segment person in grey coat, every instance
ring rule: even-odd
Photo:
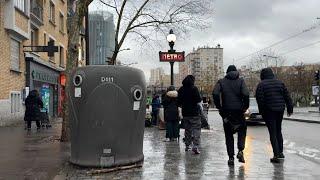
[[[240,162],[245,163],[243,152],[245,145],[246,134],[247,128],[244,116],[244,114],[249,107],[249,92],[243,79],[239,77],[239,73],[234,65],[230,65],[227,70],[227,74],[224,78],[219,80],[214,88],[213,94],[214,102],[223,120],[223,124],[225,135],[227,151],[229,156],[228,165],[234,165],[234,141],[233,134],[238,132],[238,152],[237,157]]]
[[[201,119],[199,113],[199,108],[198,103],[201,102],[201,97],[198,88],[194,85],[195,81],[195,77],[191,75],[188,75],[182,82],[183,86],[178,90],[178,103],[182,110],[183,122],[184,120],[185,135],[184,142],[185,140],[186,149],[184,150],[188,151],[191,144],[193,145],[192,150],[195,154],[200,154],[199,148],[200,144],[201,126]]]

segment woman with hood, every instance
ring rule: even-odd
[[[177,99],[178,95],[178,92],[176,91],[174,86],[170,86],[167,91],[164,97],[163,96],[162,104],[164,108],[164,118],[166,125],[166,141],[176,141],[179,136],[179,119],[180,121],[179,114],[178,103]]]
[[[27,127],[29,132],[31,129],[31,125],[32,121],[36,121],[37,128],[39,131],[40,127],[40,108],[43,108],[43,103],[41,99],[37,90],[32,90],[29,94],[25,101],[26,110],[25,113],[25,121],[27,121]]]
[[[202,99],[198,89],[194,84],[195,84],[195,77],[192,75],[188,75],[182,82],[183,86],[178,90],[178,103],[179,105],[182,109],[182,114],[184,123],[185,133],[185,144],[186,146],[185,151],[189,151],[191,144],[192,146],[192,151],[196,154],[200,154],[199,148],[200,144],[201,128],[201,120],[199,114],[199,108],[198,104]]]

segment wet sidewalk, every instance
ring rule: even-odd
[[[245,155],[246,163],[242,164],[236,161],[235,166],[231,167],[227,165],[227,156],[225,148],[224,137],[221,121],[219,121],[217,114],[210,115],[210,123],[213,128],[210,130],[202,130],[202,146],[200,155],[195,155],[191,152],[185,152],[182,140],[179,142],[163,142],[165,131],[161,131],[156,128],[145,128],[144,153],[145,159],[141,168],[132,169],[104,174],[92,175],[87,174],[91,169],[77,167],[68,163],[69,153],[69,145],[58,141],[61,126],[60,122],[55,123],[53,128],[39,132],[33,131],[29,134],[23,130],[23,126],[0,128],[0,134],[1,138],[0,147],[0,179],[53,179],[60,180],[70,179],[74,180],[91,179],[169,179],[167,180],[177,179],[250,179],[254,180],[259,179],[319,179],[320,175],[318,163],[306,159],[302,156],[285,152],[286,158],[284,162],[280,164],[271,164],[268,159],[272,156],[272,152],[267,135],[262,139],[256,136],[247,136]],[[253,130],[259,130],[257,126]],[[183,135],[183,129],[180,134]]]
[[[272,155],[272,151],[267,134],[263,140],[259,137],[251,136],[247,137],[245,154],[246,164],[241,164],[236,161],[235,166],[231,167],[227,166],[227,157],[224,138],[221,121],[217,120],[217,114],[211,120],[210,124],[213,128],[210,130],[202,130],[202,146],[200,155],[195,155],[191,152],[184,152],[185,145],[181,142],[163,142],[165,131],[160,131],[156,128],[146,128],[145,132],[144,147],[144,151],[145,159],[142,168],[139,168],[91,176],[87,173],[92,169],[85,169],[69,165],[65,166],[56,179],[127,179],[163,179],[168,180],[189,179],[193,180],[204,179],[212,180],[213,179],[249,179],[253,180],[260,179],[302,179],[306,180],[311,179],[319,179],[320,173],[318,170],[320,166],[317,162],[310,161],[301,156],[285,151],[286,159],[282,164],[273,164],[268,161]],[[183,135],[183,129],[180,134]],[[256,130],[256,127],[252,127]]]
[[[314,123],[319,123],[320,125],[320,117],[319,108],[317,107],[305,107],[303,108],[294,108],[294,112],[292,116],[288,117],[287,116],[285,113],[284,118],[286,120],[288,120],[301,122]]]
[[[61,142],[58,140],[61,132],[61,120],[57,120],[52,122],[53,127],[49,129],[43,129],[37,133],[35,123],[33,123],[32,131],[28,132],[24,130],[24,124],[20,123],[14,126],[6,127],[0,127],[0,179],[6,180],[23,179],[29,180],[38,179],[53,179],[67,161],[69,157],[69,145]]]

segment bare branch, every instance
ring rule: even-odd
[[[116,0],[114,0],[115,6],[113,6],[107,3],[102,0],[100,0],[101,3],[105,5],[114,9],[115,9],[115,10],[119,17],[120,14],[117,8]]]
[[[115,37],[116,43],[116,48],[121,48],[119,47],[118,46],[118,39],[120,27],[121,20],[123,15],[124,9],[127,2],[127,0],[124,0],[121,7],[120,12],[118,16],[118,19],[116,29],[116,33]]]
[[[150,0],[145,0],[145,1],[140,7],[136,13],[133,18],[129,23],[126,29],[126,30],[122,36],[122,37],[118,45],[119,47],[120,48],[124,41],[124,40],[130,29],[130,28],[132,25],[136,20],[139,16],[139,14],[140,14],[142,10]]]

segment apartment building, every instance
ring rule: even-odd
[[[89,57],[90,61],[90,65],[102,65],[107,64],[108,60],[112,57],[115,45],[115,29],[114,25],[113,16],[112,14],[106,11],[91,11],[93,12],[89,12],[89,35],[90,37],[89,42],[89,46],[90,52]]]
[[[181,81],[183,78],[190,74],[194,75],[196,80],[196,84],[199,88],[205,90],[203,91],[209,92],[215,83],[219,78],[223,77],[223,47],[222,49],[219,44],[215,47],[210,47],[206,46],[195,49],[190,53],[186,55],[185,62],[179,64],[179,76]]]
[[[24,116],[24,109],[23,102],[30,90],[38,90],[45,106],[45,110],[52,116],[58,116],[60,101],[62,87],[60,81],[60,74],[64,71],[66,62],[66,52],[68,40],[66,30],[67,8],[67,0],[7,0],[5,1],[0,1],[0,40],[1,38],[0,51],[1,55],[0,60],[0,123],[20,119]],[[23,47],[26,46],[47,46],[49,41],[54,41],[54,45],[58,47],[58,52],[55,52],[53,57],[48,57],[47,52],[37,52],[39,49],[35,47]]]
[[[162,68],[154,68],[156,69],[151,69],[151,75],[149,81],[149,85],[158,86],[160,86],[161,80],[162,82],[162,78],[164,75],[164,69]]]

